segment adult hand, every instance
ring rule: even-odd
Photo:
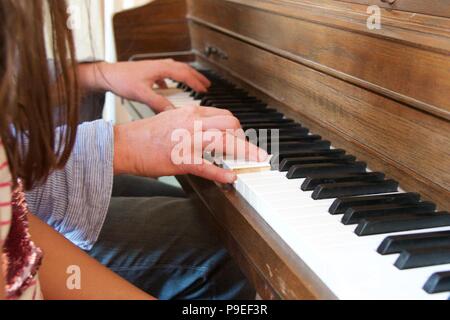
[[[203,159],[203,152],[210,147],[212,142],[215,146],[213,151],[228,155],[243,154],[248,161],[265,161],[268,156],[266,152],[247,142],[243,137],[232,133],[236,130],[242,131],[239,121],[228,111],[219,109],[203,107],[186,107],[180,109],[168,111],[151,118],[115,127],[115,151],[114,164],[115,174],[131,174],[140,176],[155,177],[191,174],[221,183],[233,183],[237,177],[233,171],[222,169]],[[180,164],[176,158],[181,155],[184,160],[189,159]],[[185,141],[180,141],[179,137],[184,137]],[[241,150],[237,150],[236,146],[241,146]],[[178,148],[184,146],[183,151]]]

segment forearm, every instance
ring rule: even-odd
[[[148,300],[153,298],[129,283],[111,271],[100,264],[68,241],[51,228],[37,218],[31,215],[29,218],[30,222],[30,231],[36,244],[43,249],[45,255],[42,266],[39,272],[39,276],[45,298],[49,300]],[[81,271],[80,278],[81,289],[68,289],[67,282],[70,275],[66,272],[70,266],[75,266]]]

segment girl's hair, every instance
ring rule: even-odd
[[[35,184],[44,182],[52,170],[61,168],[66,164],[74,144],[78,119],[78,88],[75,67],[75,54],[72,34],[67,25],[68,18],[65,0],[0,0],[0,136],[7,152],[11,171],[14,179],[20,178],[27,189],[32,188]],[[56,130],[58,126],[62,126],[61,130]]]

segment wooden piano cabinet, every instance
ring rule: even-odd
[[[333,294],[290,248],[286,246],[276,233],[272,229],[248,203],[232,188],[225,189],[215,183],[191,176],[177,177],[183,187],[194,199],[198,200],[199,207],[203,209],[205,218],[212,218],[211,222],[216,226],[230,253],[246,275],[255,286],[259,295],[265,300],[276,300],[280,299],[291,300],[336,299]]]
[[[191,45],[188,25],[186,17],[187,9],[185,0],[156,0],[147,5],[118,13],[114,16],[113,21],[115,36],[117,56],[119,61],[136,60],[152,58],[172,58],[176,60],[188,62],[195,60],[195,56],[191,52]]]
[[[450,19],[445,19],[432,17],[424,21],[413,19],[402,13],[384,17],[381,30],[368,30],[367,25],[368,15],[362,5],[348,8],[348,4],[335,1],[276,1],[240,1],[196,0],[190,2],[189,11],[190,20],[200,25],[262,49],[328,75],[333,76],[407,104],[450,120],[450,101],[447,94],[450,90]],[[240,57],[244,60],[250,60],[249,57]],[[202,33],[195,30],[195,34]]]
[[[421,34],[429,39],[423,41],[416,36],[419,25],[410,26],[397,21],[392,30],[403,29],[404,35],[375,34],[366,29],[362,32],[348,21],[349,28],[344,29],[339,25],[354,15],[354,11],[346,12],[342,6],[339,16],[334,10],[336,1],[318,1],[313,4],[309,1],[240,1],[197,0],[189,2],[189,14],[193,47],[199,58],[223,73],[230,75],[271,98],[271,103],[334,143],[336,147],[342,147],[367,162],[373,170],[380,170],[399,181],[405,190],[419,192],[426,198],[435,201],[441,209],[448,210],[450,205],[450,33],[440,28]],[[204,55],[204,49],[210,45],[226,53],[227,59]],[[448,25],[450,19],[444,19],[441,25]],[[425,23],[419,26],[426,30]]]
[[[373,5],[377,5],[383,8],[394,10],[405,11],[413,13],[417,13],[438,16],[450,18],[450,0],[335,0],[339,1],[351,3],[362,4],[368,6]]]

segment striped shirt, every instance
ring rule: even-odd
[[[85,250],[90,250],[97,240],[105,220],[111,197],[113,182],[113,175],[114,137],[112,124],[102,120],[86,123],[79,126],[75,145],[71,156],[65,168],[55,172],[51,175],[45,184],[27,193],[27,200],[30,211],[46,222],[76,245]]]

